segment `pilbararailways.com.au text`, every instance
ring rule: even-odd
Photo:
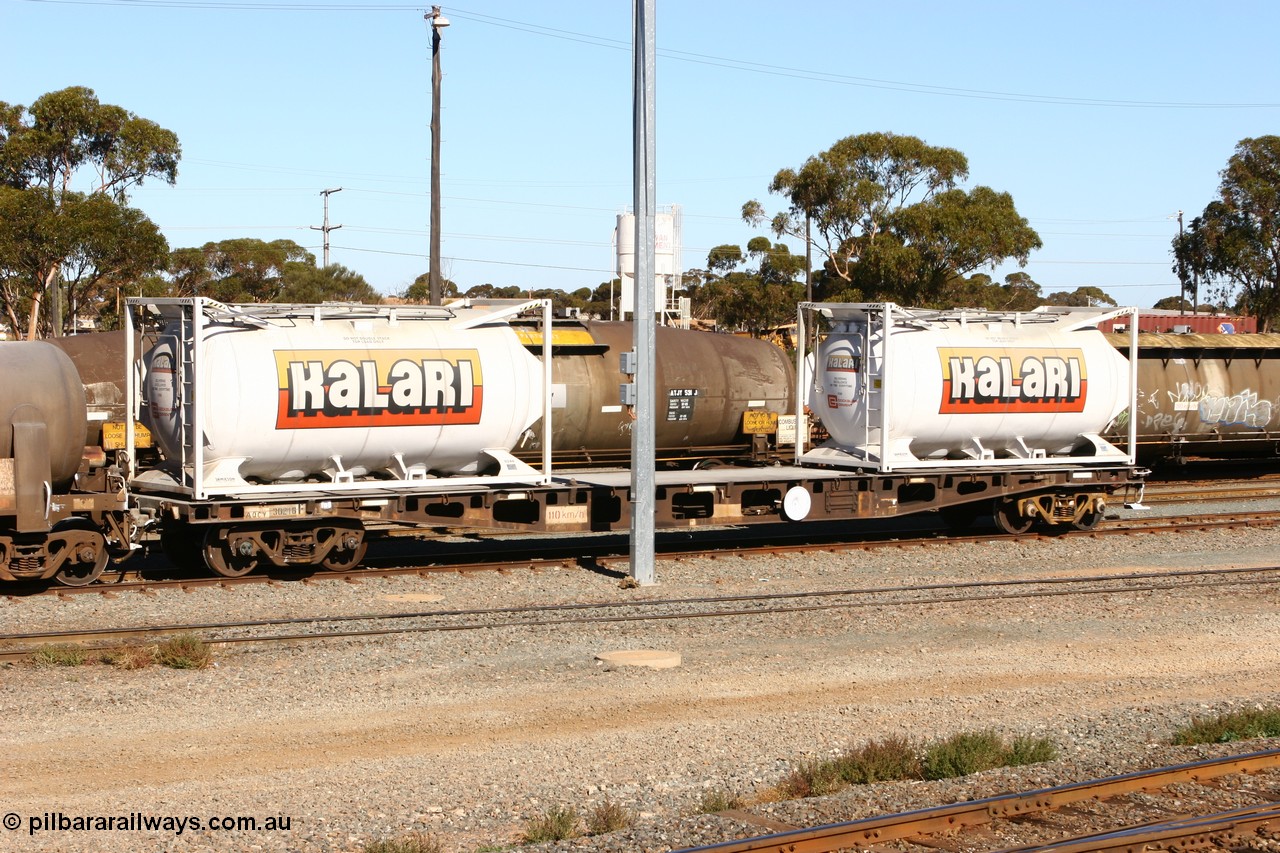
[[[25,828],[28,836],[43,832],[87,832],[91,831],[170,832],[180,836],[185,832],[214,831],[270,832],[291,830],[291,816],[278,815],[265,817],[245,816],[193,816],[156,815],[138,812],[112,815],[90,815],[55,812],[23,816],[11,812],[4,815],[2,820],[4,829],[12,831]]]

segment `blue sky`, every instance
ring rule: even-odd
[[[743,202],[758,197],[771,212],[783,206],[766,188],[776,170],[797,166],[847,135],[886,130],[961,150],[970,160],[969,183],[1008,192],[1045,242],[1025,269],[1047,293],[1095,284],[1124,304],[1147,306],[1178,291],[1168,254],[1181,208],[1188,224],[1215,195],[1221,171],[1241,138],[1280,133],[1280,3],[1256,0],[1212,4],[1185,2],[798,2],[657,0],[657,203],[683,208],[683,268],[704,266],[708,248],[757,235],[738,216]],[[0,101],[27,104],[46,92],[76,85],[176,132],[184,148],[177,185],[148,182],[131,200],[157,222],[174,248],[237,237],[294,240],[321,256],[322,189],[342,187],[330,200],[331,261],[359,272],[384,294],[401,291],[428,268],[431,39],[422,4],[192,0],[0,0]],[[632,202],[630,0],[535,3],[480,0],[442,9],[449,21],[442,48],[442,268],[463,289],[479,284],[590,288],[612,277],[615,216]]]

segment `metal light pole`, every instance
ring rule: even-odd
[[[432,11],[423,17],[431,22],[432,34],[432,106],[431,129],[431,201],[429,283],[429,304],[440,305],[442,301],[442,291],[440,269],[440,104],[441,74],[439,53],[441,41],[441,30],[449,25],[449,21],[443,17],[440,6],[433,6]]]
[[[631,490],[632,510],[630,551],[631,577],[640,585],[654,584],[655,538],[656,398],[654,380],[656,370],[655,285],[656,258],[655,235],[656,206],[655,201],[656,176],[655,85],[656,50],[654,21],[656,0],[636,0],[633,6],[633,107],[633,181],[635,221],[635,286],[633,337],[635,352],[635,421],[632,437]]]
[[[328,209],[329,195],[341,191],[341,187],[338,188],[326,189],[319,194],[323,197],[323,225],[319,227],[315,226],[309,226],[313,230],[318,230],[323,232],[323,266],[328,267],[330,263],[329,242],[329,231],[340,229],[343,225],[329,226],[329,220]]]

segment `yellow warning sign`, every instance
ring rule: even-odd
[[[115,450],[124,449],[126,445],[125,424],[121,422],[104,422],[102,434],[102,445],[104,450]],[[152,448],[152,435],[146,427],[139,423],[135,423],[134,428],[135,448]]]
[[[745,411],[743,415],[742,433],[749,435],[771,435],[776,433],[778,425],[778,414],[773,412],[757,411]]]

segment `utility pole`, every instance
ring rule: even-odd
[[[329,195],[341,191],[341,187],[321,191],[320,195],[323,197],[323,225],[318,227],[316,226],[310,226],[311,230],[323,231],[323,266],[328,267],[330,263],[329,242],[329,231],[340,229],[342,225],[330,226],[328,210]]]
[[[431,128],[431,201],[429,283],[429,304],[440,305],[442,301],[442,291],[440,269],[440,108],[441,73],[439,53],[441,41],[441,30],[449,25],[449,21],[443,17],[440,6],[433,6],[432,11],[424,16],[431,23],[432,35],[432,105]]]
[[[1185,317],[1186,288],[1187,284],[1184,265],[1180,261],[1179,265],[1180,283],[1182,289],[1180,296],[1180,304],[1181,314]],[[1179,236],[1180,242],[1183,237],[1183,212],[1180,208],[1176,213],[1179,229]]]
[[[805,223],[806,256],[805,270],[806,268],[806,301],[813,302],[813,288],[811,254],[812,245],[811,234],[811,214],[806,210]]]
[[[655,375],[656,371],[655,284],[656,258],[655,234],[656,204],[655,56],[655,0],[637,0],[633,5],[633,175],[635,231],[634,319],[633,323],[635,422],[632,434],[630,556],[631,578],[640,585],[654,585],[656,484],[656,408]]]

